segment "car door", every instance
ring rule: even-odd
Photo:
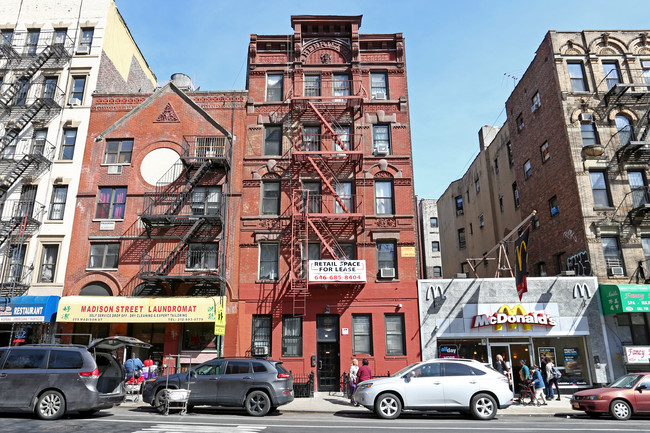
[[[462,362],[445,362],[443,365],[443,375],[442,380],[444,392],[445,407],[450,408],[464,408],[469,407],[471,398],[479,389],[479,382],[477,376],[474,375],[469,365]]]
[[[228,360],[226,367],[225,374],[219,378],[219,391],[217,397],[217,403],[221,405],[238,405],[242,403],[247,390],[249,389],[253,381],[253,376],[250,362],[246,360]]]
[[[423,364],[407,373],[404,386],[404,393],[405,407],[408,408],[432,409],[438,407],[444,407],[444,394],[441,371],[441,363],[435,362]]]
[[[220,387],[219,380],[222,376],[223,371],[224,361],[216,359],[205,363],[194,368],[189,378],[190,398],[193,404],[198,404],[217,405],[217,396]]]
[[[650,412],[650,375],[646,375],[635,388],[634,397],[635,395],[635,407],[636,411],[641,412]],[[645,384],[645,389],[641,386]],[[642,389],[639,389],[640,386]]]
[[[32,348],[28,349],[10,349],[0,373],[3,383],[4,391],[2,397],[2,403],[3,407],[19,408],[28,408],[33,399],[43,386],[47,385],[46,374],[46,364],[49,351],[45,349]]]

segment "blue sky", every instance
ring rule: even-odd
[[[650,0],[500,1],[439,1],[331,0],[323,2],[285,0],[278,2],[203,0],[115,0],[142,52],[160,81],[168,80],[172,73],[182,72],[190,76],[200,90],[244,90],[246,59],[250,34],[291,34],[290,15],[363,15],[360,33],[403,33],[405,37],[416,195],[420,198],[438,198],[451,182],[461,177],[478,152],[478,131],[484,125],[502,125],[505,121],[504,103],[514,87],[514,77],[521,77],[548,30],[650,29]]]

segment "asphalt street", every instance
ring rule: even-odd
[[[145,432],[242,433],[327,432],[338,431],[386,433],[391,432],[510,432],[522,433],[532,429],[543,432],[650,432],[650,417],[635,418],[626,422],[615,421],[609,418],[591,419],[583,415],[520,416],[502,415],[491,421],[478,421],[464,418],[456,414],[424,414],[406,413],[396,420],[384,420],[376,418],[372,413],[349,412],[344,410],[334,413],[284,413],[280,411],[261,418],[253,418],[238,410],[201,409],[184,416],[176,414],[163,416],[147,408],[116,408],[88,416],[71,414],[58,421],[42,421],[27,413],[0,413],[0,423],[4,432],[87,432],[99,432],[122,433]]]

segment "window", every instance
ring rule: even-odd
[[[438,218],[436,217],[431,217],[430,220],[430,227],[433,228],[437,228],[438,226]]]
[[[547,161],[550,157],[549,145],[548,142],[544,142],[540,147],[540,149],[541,159],[543,163]]]
[[[303,206],[307,207],[307,211],[310,213],[321,213],[322,209],[322,201],[321,184],[318,180],[317,182],[303,182],[302,186],[303,192],[303,199],[304,201]]]
[[[549,201],[549,205],[551,217],[556,215],[559,214],[559,210],[558,201],[555,195]]]
[[[83,368],[83,359],[81,353],[77,351],[61,350],[51,350],[48,363],[48,369],[79,369]]]
[[[262,215],[280,215],[280,182],[276,181],[262,181],[262,207],[261,211]]]
[[[225,373],[226,375],[233,374],[250,374],[250,363],[247,361],[233,361],[228,361]]]
[[[509,165],[511,168],[514,163],[514,157],[513,155],[511,142],[508,142],[507,145],[507,150]]]
[[[67,28],[55,28],[54,31],[54,44],[61,45],[65,45],[67,34]]]
[[[37,52],[38,44],[40,33],[40,29],[28,29],[26,43],[26,54],[31,56],[35,56]]]
[[[19,85],[18,89],[14,97],[14,104],[18,106],[22,106],[26,105],[27,101],[27,97],[29,92],[30,86],[30,82],[25,78],[20,78],[16,81]]]
[[[382,269],[394,271],[394,277],[390,276],[383,277],[385,278],[397,278],[397,271],[396,273],[397,266],[396,247],[396,243],[392,241],[376,241],[377,257],[377,267],[379,271],[378,275],[381,279],[381,271]]]
[[[106,139],[106,144],[103,164],[131,164],[131,159],[134,139],[124,139],[110,140]]]
[[[375,154],[391,154],[390,141],[390,129],[389,125],[373,125],[373,150]]]
[[[303,151],[312,151],[317,152],[321,150],[321,130],[320,126],[310,126],[304,125],[302,128]]]
[[[47,129],[35,129],[33,135],[33,139],[31,151],[32,155],[43,155],[45,150],[46,141],[47,133]]]
[[[221,186],[199,186],[201,187],[196,187],[192,190],[191,201],[191,214],[196,216],[211,215],[219,215],[221,210],[221,198],[222,194],[221,190]]]
[[[512,187],[514,202],[515,208],[518,208],[519,206],[519,194],[517,184],[515,181],[512,185]]]
[[[404,318],[403,314],[385,314],[386,344],[386,356],[402,356],[406,355],[404,337],[405,333],[404,324]]]
[[[388,99],[387,76],[386,72],[370,72],[371,94],[371,99],[376,99],[383,100]]]
[[[583,146],[595,145],[599,143],[598,138],[596,131],[595,124],[592,122],[588,123],[581,123],[581,134],[582,138]]]
[[[442,270],[440,266],[434,266],[433,271],[433,276],[436,277],[442,277]]]
[[[8,282],[12,283],[15,282],[22,282],[24,265],[26,249],[26,245],[11,245],[11,252],[9,270]]]
[[[59,245],[55,244],[49,245],[44,244],[41,258],[40,269],[39,282],[44,283],[50,283],[54,282],[54,280],[58,255]]]
[[[40,369],[45,367],[48,351],[41,349],[27,349],[25,350],[10,350],[8,355],[7,355],[3,369],[5,370],[12,369]]]
[[[533,112],[537,109],[541,107],[541,97],[539,93],[540,92],[536,92],[532,99],[531,112]]]
[[[494,161],[494,165],[495,173],[499,174],[499,167],[498,158],[495,158]]]
[[[612,236],[602,236],[601,240],[608,276],[617,275],[621,276],[625,274],[621,253],[618,237]]]
[[[464,213],[463,204],[463,199],[461,195],[455,197],[456,209],[456,214],[459,215],[463,214]]]
[[[266,126],[265,131],[263,155],[272,155],[276,156],[282,154],[282,126]]]
[[[646,269],[650,262],[650,237],[642,237],[641,242],[642,240],[642,247],[646,264]]]
[[[213,350],[218,349],[217,344],[217,338],[214,333],[214,323],[186,323],[183,325],[182,344],[181,350],[194,350],[199,351],[207,349]]]
[[[355,260],[356,258],[356,247],[354,243],[355,242],[339,242],[341,249],[344,254],[344,259],[349,260]]]
[[[615,116],[615,121],[617,132],[620,142],[621,146],[625,146],[632,140],[633,136],[633,129],[631,124],[629,120],[626,116],[622,115]]]
[[[608,89],[612,89],[616,84],[620,84],[621,80],[620,71],[618,66],[618,62],[614,61],[603,61],[603,68],[605,76],[607,83]]]
[[[344,146],[345,150],[338,142],[334,141],[334,146],[336,151],[342,151],[346,150],[348,151],[353,150],[351,140],[351,132],[350,126],[347,125],[335,126],[334,131]]]
[[[472,376],[472,372],[469,366],[465,364],[448,362],[444,364],[444,372],[446,377],[457,376]]]
[[[58,76],[45,76],[43,84],[44,84],[43,89],[42,97],[45,99],[55,99],[56,95],[58,80]]]
[[[77,128],[71,129],[65,129],[64,132],[63,143],[62,143],[60,159],[63,160],[72,160],[74,155],[74,150],[76,141],[77,133]]]
[[[458,241],[459,245],[459,249],[464,249],[466,246],[466,236],[465,229],[463,228],[461,228],[457,230]]]
[[[370,314],[352,314],[352,321],[353,347],[353,354],[360,354],[373,355],[372,336],[372,322]]]
[[[103,187],[99,189],[99,197],[96,214],[96,219],[123,219],[124,217],[126,198],[127,188],[123,187]]]
[[[260,272],[259,276],[260,280],[277,280],[279,277],[279,244],[275,243],[260,243],[260,265],[259,263]]]
[[[225,361],[221,360],[212,360],[194,369],[194,372],[199,376],[215,376],[225,374],[224,369],[225,365]]]
[[[78,53],[85,53],[89,54],[91,49],[93,38],[94,32],[94,28],[82,28],[81,31],[82,32],[79,47]]]
[[[252,339],[251,346],[253,356],[256,352],[255,348],[266,348],[266,350],[262,350],[269,356],[271,353],[272,320],[271,315],[253,315],[252,322]]]
[[[584,92],[588,91],[588,87],[585,78],[584,70],[582,62],[568,62],[568,68],[570,80],[573,92]]]
[[[266,87],[267,85],[266,94],[266,101],[273,102],[283,101],[283,74],[268,74],[267,77]]]
[[[606,173],[602,171],[593,171],[589,172],[591,183],[594,200],[595,207],[610,207],[611,203],[608,190],[608,186],[606,177]]]
[[[484,219],[484,214],[480,214],[479,217],[479,225],[480,227],[484,227],[485,224]]]
[[[375,180],[375,213],[378,215],[393,215],[393,182],[389,180]]]
[[[353,185],[352,182],[339,182],[335,184],[335,189],[336,193],[341,200],[347,211],[351,213],[355,213],[355,211],[352,194],[352,189]],[[346,212],[338,201],[334,200],[334,209],[335,213],[344,213]]]
[[[644,80],[645,78],[645,83],[650,83],[650,60],[642,60],[641,62],[643,74]]]
[[[499,202],[500,211],[503,212],[504,212],[504,209],[503,198],[501,195],[498,200]]]
[[[304,244],[301,243],[301,278],[305,278],[308,267],[308,260],[321,260],[321,244],[318,242],[309,242],[307,246],[307,254],[305,257],[305,249]]]
[[[532,171],[531,164],[530,160],[527,160],[524,164],[524,176],[526,180],[532,176]]]
[[[479,193],[480,191],[480,182],[478,178],[475,181],[475,189],[476,193]]]
[[[291,357],[298,357],[302,356],[302,317],[287,316],[283,316],[282,341],[282,356]]]
[[[306,97],[321,97],[321,79],[320,75],[305,75],[304,90]]]
[[[13,30],[2,30],[0,31],[1,41],[1,45],[11,47],[13,38]]]
[[[469,231],[470,235],[473,235],[473,224],[471,223],[469,223]]]
[[[348,74],[333,74],[333,96],[337,97],[338,96],[350,96],[350,85],[351,83]],[[345,99],[334,99],[333,102],[345,102]]]
[[[628,180],[630,187],[634,207],[638,207],[643,206],[650,202],[648,195],[648,190],[644,172],[640,171],[628,171]]]
[[[53,189],[49,213],[49,220],[62,220],[64,215],[65,206],[67,197],[68,187],[66,184],[61,186],[54,186]]]
[[[86,80],[86,76],[72,76],[72,90],[70,96],[71,99],[70,104],[73,104],[73,99],[75,99],[79,102],[74,101],[75,104],[83,104],[83,99],[85,88]]]
[[[622,336],[623,344],[644,345],[650,344],[649,322],[650,318],[647,313],[620,313],[616,315],[616,320],[618,327],[618,334]],[[650,380],[647,379],[643,383],[650,387]]]
[[[90,255],[88,268],[103,269],[116,269],[118,265],[120,243],[95,243],[91,244]]]
[[[524,127],[524,122],[523,115],[521,114],[519,114],[516,119],[516,122],[518,131],[521,131]]]
[[[213,242],[209,243],[190,243],[188,248],[186,268],[190,270],[214,270],[218,268],[218,242]]]
[[[439,241],[432,241],[432,251],[435,252],[439,252],[440,250],[440,245]]]

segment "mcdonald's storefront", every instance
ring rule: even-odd
[[[596,278],[568,277],[528,278],[528,291],[519,299],[514,278],[433,280],[420,280],[419,287],[422,351],[424,359],[447,357],[469,358],[493,365],[497,355],[501,355],[511,368],[511,379],[516,387],[518,383],[522,359],[529,365],[541,365],[544,358],[551,358],[563,374],[558,385],[568,391],[608,382],[613,378],[602,323],[597,294],[598,286]]]

